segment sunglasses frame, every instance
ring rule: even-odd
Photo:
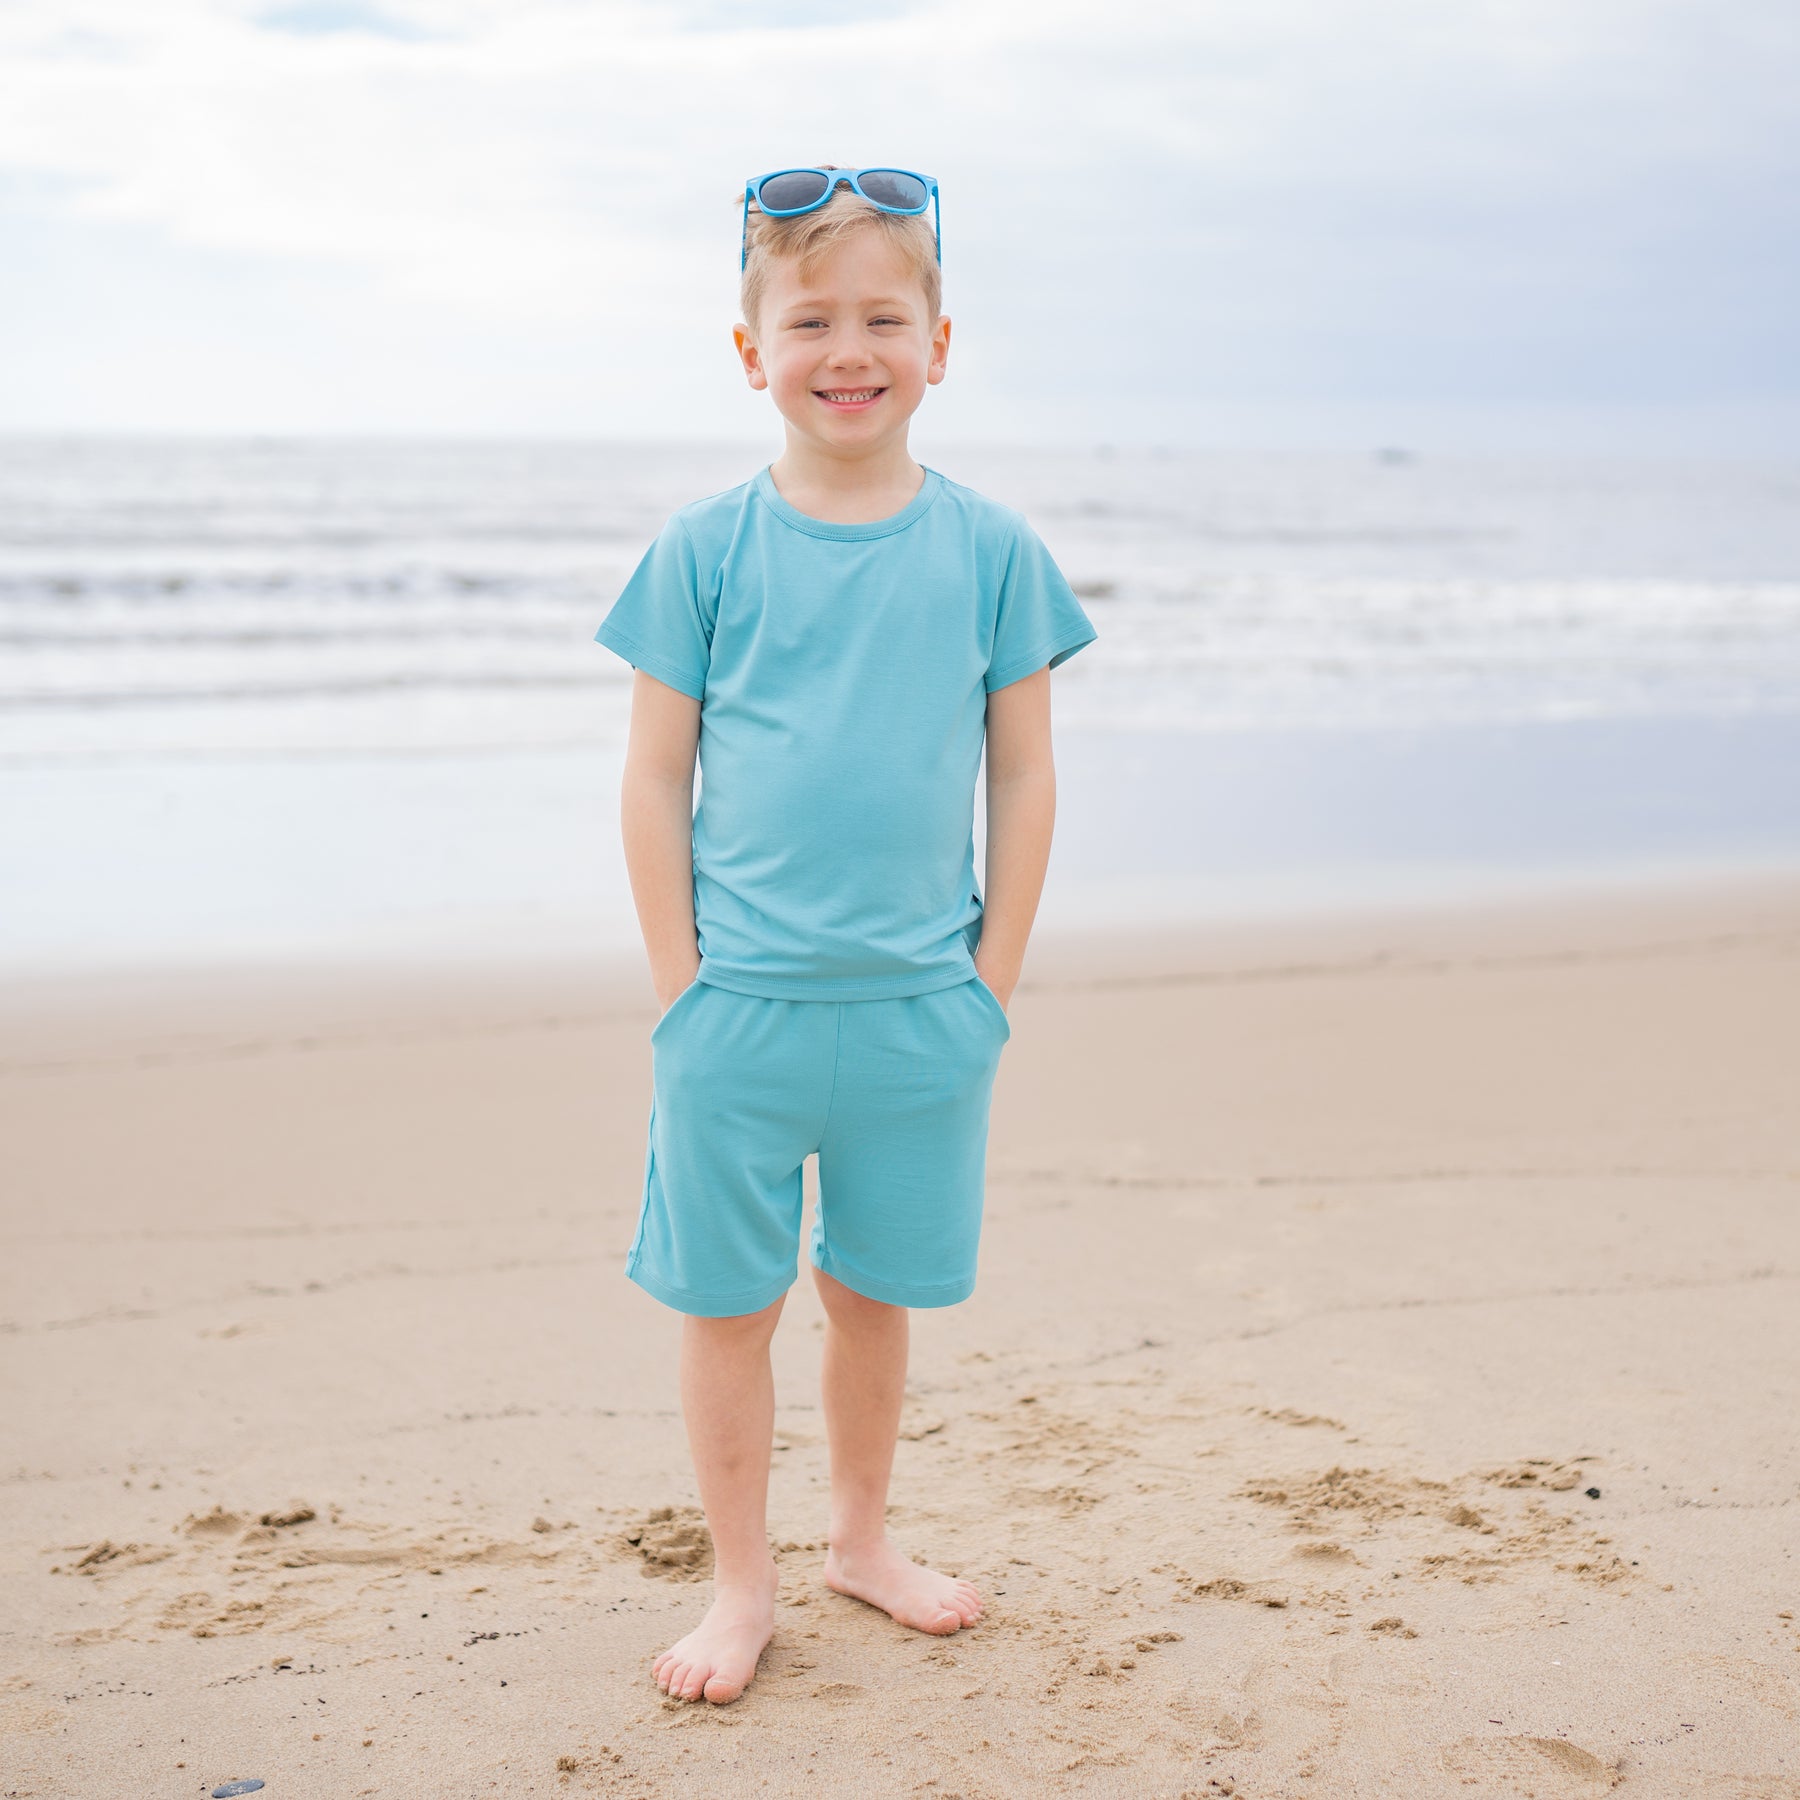
[[[797,217],[826,205],[835,195],[840,185],[847,185],[861,198],[882,211],[912,217],[933,210],[936,256],[941,266],[941,206],[936,178],[886,164],[860,169],[809,167],[786,167],[746,180],[740,258],[740,274],[747,264],[748,217],[752,199],[766,216],[773,218]],[[786,174],[817,174],[827,179],[828,186],[818,199],[798,207],[783,209],[765,207],[760,196],[763,185]],[[919,207],[897,207],[876,199],[860,186],[860,177],[880,173],[903,175],[925,184],[927,198]]]

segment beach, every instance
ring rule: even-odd
[[[0,14],[0,698],[0,1800],[1800,1800],[1800,309],[1772,202],[1800,177],[1792,23],[1765,6],[1559,8],[639,6],[53,1]],[[701,1333],[625,1273],[669,1235],[660,1293],[767,1296],[754,1230],[695,1163],[804,1196],[773,1352],[774,1636],[735,1702],[668,1698],[652,1673],[714,1603],[714,1554],[681,1405]],[[929,1636],[826,1583],[871,1591],[843,1434],[870,1393],[806,1266],[814,1228],[850,1281],[959,1302],[858,1326],[909,1351],[886,1530],[973,1622]],[[659,984],[764,975],[729,1059],[701,997],[663,1008]],[[663,776],[679,718],[693,734],[693,935]],[[894,1267],[840,1217],[847,1146]],[[778,1120],[781,1063],[820,1078],[815,1120]],[[751,1140],[798,1127],[825,1151],[761,1170]],[[978,1240],[921,1156],[985,1188]],[[773,164],[809,143],[897,166]],[[743,1561],[702,1454],[726,1574]]]
[[[774,1340],[779,1424],[769,1519],[784,1580],[775,1636],[745,1697],[724,1709],[664,1700],[648,1662],[700,1617],[709,1562],[676,1401],[676,1318],[623,1277],[642,1181],[654,1002],[640,958],[205,969],[11,980],[0,1052],[6,1154],[4,1624],[0,1626],[0,1792],[191,1796],[250,1777],[273,1799],[334,1794],[1409,1796],[1800,1795],[1800,1450],[1791,1427],[1800,1345],[1800,880],[1768,874],[1039,937],[1027,962],[995,1091],[980,1283],[970,1302],[913,1316],[913,1356],[890,1528],[905,1551],[982,1587],[986,1617],[947,1640],[912,1633],[822,1585],[826,1461],[816,1392],[822,1312],[803,1269]]]

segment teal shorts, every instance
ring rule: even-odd
[[[689,1315],[741,1316],[771,1306],[796,1280],[805,1157],[817,1154],[819,1197],[809,1256],[816,1266],[865,1297],[909,1308],[947,1306],[967,1298],[975,1286],[991,1091],[1011,1024],[993,991],[979,977],[922,995],[863,1001],[796,1001],[747,995],[696,980],[667,1008],[651,1032],[653,1088],[641,1215],[624,1272],[655,1298]]]

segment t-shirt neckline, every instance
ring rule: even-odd
[[[880,520],[852,523],[826,521],[800,511],[783,498],[774,484],[769,466],[765,465],[754,476],[754,487],[758,496],[782,523],[813,537],[842,541],[854,541],[880,538],[906,529],[933,504],[941,490],[942,479],[936,471],[923,464],[924,479],[916,495],[901,511]]]

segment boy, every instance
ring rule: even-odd
[[[885,1511],[908,1360],[908,1308],[959,1303],[974,1288],[991,1089],[1050,850],[1055,796],[1048,671],[1097,635],[1040,541],[1021,517],[911,460],[909,418],[945,371],[949,338],[935,229],[923,219],[930,177],[825,166],[754,179],[743,197],[742,322],[732,334],[751,388],[769,393],[786,424],[783,454],[745,483],[673,514],[595,635],[637,669],[620,805],[628,871],[662,1013],[651,1033],[653,1090],[642,1210],[626,1274],[684,1316],[679,1365],[683,1413],[715,1556],[715,1600],[701,1623],[651,1665],[665,1694],[724,1703],[742,1694],[772,1633],[778,1576],[765,1531],[774,1406],[769,1344],[796,1268],[805,1156],[817,1153],[820,1197],[809,1256],[828,1319],[822,1362],[832,1496],[825,1581],[919,1631],[950,1634],[982,1615],[975,1586],[913,1563],[886,1539]],[[985,732],[988,773],[987,901],[973,879],[973,788]]]

